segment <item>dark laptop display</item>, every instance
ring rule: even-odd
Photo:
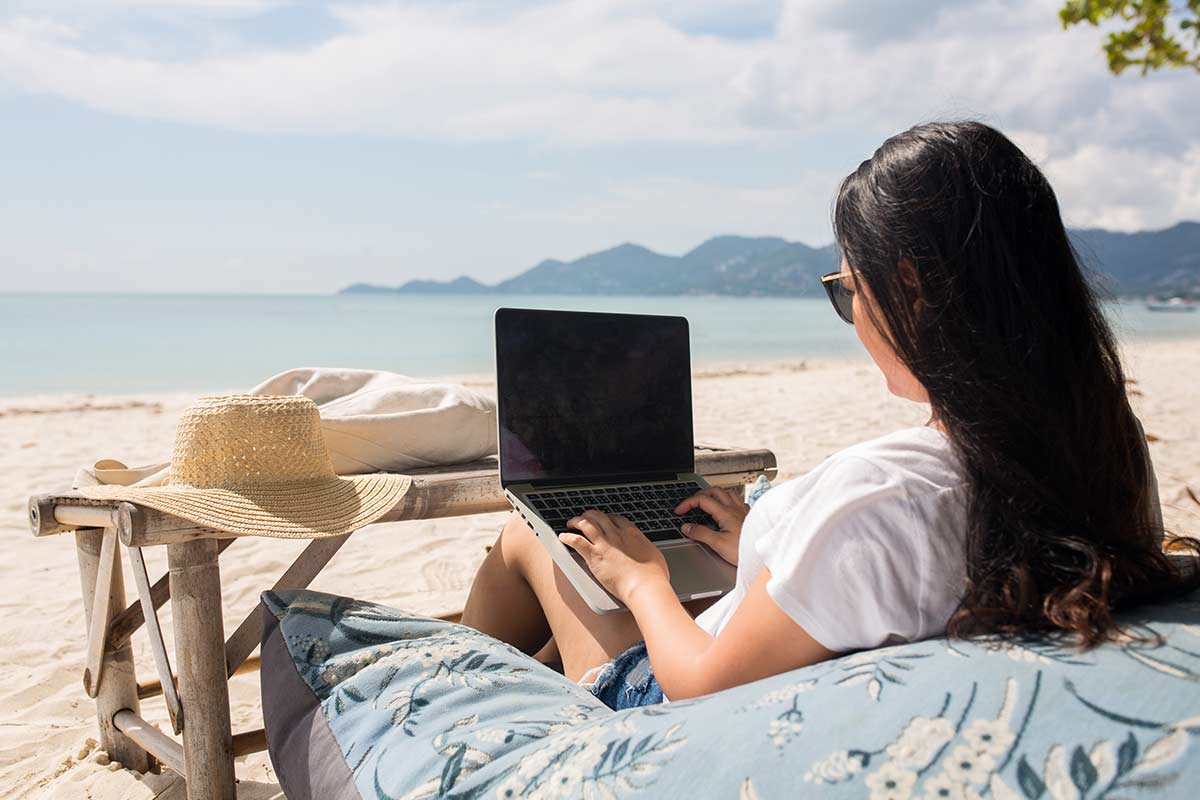
[[[685,318],[611,313],[589,313],[503,308],[496,311],[497,385],[502,484],[551,481],[555,484],[693,471],[694,467],[688,324]],[[505,402],[506,398],[520,398],[519,402]]]

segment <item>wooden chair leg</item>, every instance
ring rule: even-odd
[[[183,739],[188,800],[232,800],[236,797],[231,726],[222,617],[217,540],[200,539],[168,546],[170,586],[180,696],[184,717]]]
[[[95,690],[100,744],[110,758],[135,771],[146,772],[151,767],[148,753],[117,729],[113,721],[114,716],[124,708],[140,714],[140,710],[132,645],[127,641],[118,648],[104,648],[101,654],[103,665]],[[76,530],[76,544],[82,594],[87,628],[92,631],[92,615],[98,576],[102,570],[101,558],[105,530],[96,528]],[[126,606],[121,562],[117,548],[110,548],[110,563],[103,567],[104,571],[111,570],[107,611],[110,619]]]
[[[162,690],[174,733],[178,734],[182,733],[183,723],[182,709],[174,681],[174,677],[156,611],[153,605],[153,591],[149,583],[147,571],[141,548],[131,546],[128,550],[130,563],[143,612],[143,617],[160,680]]]
[[[113,617],[112,599],[113,568],[119,564],[117,530],[108,527],[104,531],[97,569],[89,624],[88,645],[83,681],[86,693],[93,698],[97,696],[99,684],[102,678],[108,631]]]

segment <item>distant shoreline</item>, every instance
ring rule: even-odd
[[[249,386],[214,386],[127,392],[88,392],[72,391],[54,392],[0,393],[0,418],[142,409],[154,414],[163,407],[175,406],[202,395],[236,394],[247,391]],[[692,381],[705,381],[734,377],[763,377],[801,372],[817,374],[857,366],[867,369],[874,368],[865,352],[860,353],[783,359],[775,357],[755,358],[751,356],[731,359],[692,361]],[[495,375],[487,372],[428,374],[412,373],[412,377],[423,380],[460,384],[494,397]],[[1134,355],[1140,350],[1182,347],[1200,348],[1200,333],[1170,337],[1144,338],[1120,342],[1122,349]]]
[[[496,307],[508,306],[684,316],[689,322],[692,362],[698,369],[730,364],[808,361],[862,354],[854,329],[837,318],[825,297],[803,298],[510,296],[392,297],[384,300],[353,296],[155,297],[107,295],[77,296],[0,297],[0,342],[4,342],[6,371],[0,375],[0,397],[71,393],[104,395],[236,388],[243,392],[277,373],[297,367],[330,366],[386,370],[411,375],[478,375],[494,371],[493,320]],[[1149,313],[1139,301],[1123,301],[1105,307],[1119,337],[1126,340],[1200,337],[1200,314]],[[103,320],[103,338],[94,335],[94,320]],[[76,324],[47,324],[47,320],[76,320]]]

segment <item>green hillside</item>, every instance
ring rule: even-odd
[[[359,283],[342,290],[348,293],[498,293],[611,295],[648,295],[708,294],[740,296],[806,296],[820,293],[819,276],[837,268],[837,255],[833,245],[816,248],[774,237],[716,236],[681,256],[662,255],[639,245],[628,243],[571,261],[546,260],[513,277],[490,286],[465,276],[446,282],[418,279],[393,288]],[[1122,294],[1187,294],[1200,296],[1200,222],[1183,222],[1165,230],[1122,233],[1090,228],[1070,232],[1085,265],[1096,273],[1107,290]]]

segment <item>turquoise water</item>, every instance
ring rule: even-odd
[[[491,320],[495,307],[508,306],[678,314],[690,321],[694,365],[751,360],[776,360],[862,354],[852,328],[838,320],[826,300],[711,297],[655,297],[335,295],[315,296],[0,294],[0,395],[64,392],[102,393],[249,388],[274,373],[298,366],[343,366],[385,369],[415,375],[491,372],[494,368]],[[1158,314],[1147,312],[1140,303],[1111,306],[1115,326],[1125,340],[1200,336],[1200,314]]]

